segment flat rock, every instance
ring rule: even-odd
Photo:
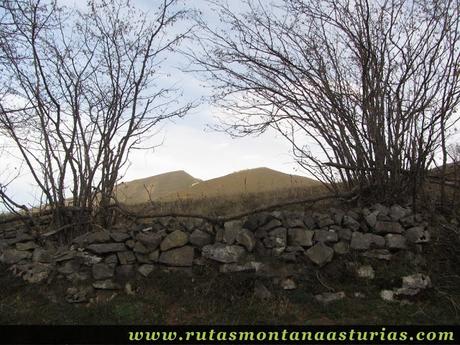
[[[392,205],[390,209],[389,215],[392,220],[398,221],[411,213],[411,211],[399,205]]]
[[[381,260],[391,261],[392,255],[387,249],[374,249],[365,252],[361,254],[364,257]]]
[[[132,251],[124,251],[122,252],[117,252],[118,259],[120,263],[120,264],[125,265],[131,264],[135,262],[136,260],[136,258]]]
[[[371,244],[371,239],[369,236],[365,236],[365,234],[358,232],[353,232],[350,245],[350,248],[356,250],[367,250],[370,248]]]
[[[361,265],[363,266],[359,266],[356,270],[356,273],[357,277],[371,280],[375,278],[375,272],[372,266],[368,265]]]
[[[403,233],[404,229],[400,223],[395,221],[377,221],[374,229],[376,234],[386,234],[390,233],[399,234]]]
[[[234,220],[232,221],[228,221],[224,223],[224,229],[223,240],[225,243],[230,245],[235,243],[238,233],[242,230],[242,226],[243,222],[240,220]]]
[[[237,235],[236,240],[236,242],[244,247],[245,247],[248,252],[252,252],[254,248],[256,241],[254,234],[254,233],[248,230],[243,228]]]
[[[138,271],[142,276],[147,277],[153,272],[154,268],[154,266],[150,264],[144,264],[138,267]]]
[[[159,262],[171,266],[182,266],[187,267],[192,266],[194,257],[194,248],[190,246],[183,246],[183,247],[172,249],[165,252],[162,252],[159,258]],[[207,246],[203,247],[204,248]]]
[[[315,245],[306,251],[306,256],[313,262],[320,267],[331,261],[333,257],[334,251],[333,249],[327,246],[324,243],[320,242]]]
[[[39,247],[35,242],[31,241],[26,241],[28,242],[19,242],[15,244],[16,249],[18,250],[25,251],[32,250]]]
[[[431,288],[432,285],[430,277],[421,273],[417,273],[412,275],[404,276],[402,279],[402,287],[404,288],[415,289],[419,289],[423,290],[424,289]]]
[[[340,255],[343,255],[349,253],[350,249],[349,243],[342,241],[339,242],[334,244],[333,246],[334,252]]]
[[[315,299],[320,303],[325,304],[329,304],[329,303],[344,299],[346,296],[345,292],[338,292],[334,293],[330,292],[325,292],[325,293],[314,295]]]
[[[31,259],[32,255],[32,253],[28,251],[22,251],[14,249],[6,249],[2,254],[0,257],[0,262],[7,264],[15,264],[21,261],[22,260],[26,260]]]
[[[104,263],[99,263],[92,266],[92,274],[94,279],[97,280],[102,280],[110,278],[114,276],[114,268]]]
[[[160,248],[162,251],[166,251],[173,248],[180,247],[181,247],[188,243],[188,235],[184,232],[180,230],[176,230],[167,235],[161,243]]]
[[[338,241],[338,236],[336,232],[328,230],[321,229],[319,230],[315,230],[313,239],[317,242],[325,242],[323,243],[331,242],[333,243]]]
[[[197,229],[195,230],[194,230],[190,236],[190,243],[199,247],[209,244],[212,242],[212,238],[210,234],[201,230]]]
[[[352,230],[353,231],[359,231],[360,227],[360,223],[355,219],[352,217],[348,215],[345,215],[342,222],[343,226]]]
[[[113,231],[115,232],[111,232],[110,235],[111,239],[116,242],[124,242],[132,237],[128,234],[129,233],[118,231]]]
[[[207,245],[202,248],[202,255],[207,258],[223,263],[228,263],[237,262],[244,256],[246,252],[244,248],[240,246],[236,245],[227,245],[216,243],[217,244]]]
[[[97,281],[93,282],[92,286],[96,289],[107,290],[118,290],[123,288],[118,284],[114,282],[111,280],[103,280],[101,281]]]
[[[407,229],[404,234],[404,235],[408,242],[417,244],[422,243],[426,243],[430,241],[430,235],[428,231],[427,231],[422,227],[413,227],[408,229]]]
[[[136,237],[137,241],[141,242],[149,251],[152,251],[158,248],[162,240],[162,235],[158,233],[153,233],[149,232],[151,233],[139,233]],[[167,236],[171,236],[174,232],[171,234]]]
[[[407,248],[406,243],[406,239],[404,236],[397,234],[387,234],[385,237],[386,244],[387,248],[392,249],[405,249]]]
[[[280,285],[283,290],[293,290],[297,288],[297,284],[295,282],[292,278],[286,278],[282,280],[281,279]]]
[[[92,244],[87,247],[88,250],[96,254],[101,254],[112,253],[121,251],[125,251],[126,249],[125,245],[122,243],[105,243],[101,244]]]

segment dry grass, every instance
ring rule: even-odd
[[[292,201],[315,197],[328,192],[322,185],[316,184],[315,186],[279,189],[275,191],[269,191],[254,193],[246,193],[217,196],[208,197],[204,195],[197,198],[178,198],[172,201],[159,201],[135,205],[124,205],[131,211],[136,213],[153,215],[157,214],[176,213],[192,214],[212,217],[227,216],[250,211],[255,209]]]
[[[200,181],[181,171],[154,176],[146,179],[129,182],[123,185],[123,193],[129,197],[118,197],[119,201],[132,211],[145,214],[166,213],[170,212],[198,214],[209,216],[223,216],[246,211],[283,202],[303,199],[316,196],[321,193],[326,192],[325,188],[317,181],[302,176],[290,175],[266,168],[259,168],[241,171],[206,181]],[[147,193],[146,188],[142,185],[147,183],[152,186],[151,193]],[[189,185],[179,190],[178,186]],[[118,195],[122,193],[119,188]]]

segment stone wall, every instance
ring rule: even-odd
[[[171,217],[155,218],[148,224],[139,224],[130,228],[119,227],[111,231],[95,231],[74,238],[70,246],[63,247],[51,240],[44,240],[20,227],[0,230],[0,261],[9,266],[11,271],[31,283],[48,283],[57,278],[64,278],[72,282],[86,282],[95,289],[118,289],[122,283],[139,276],[147,277],[158,266],[177,268],[189,268],[195,265],[208,265],[218,268],[222,272],[256,272],[264,269],[265,260],[311,264],[321,267],[350,252],[378,260],[391,260],[394,254],[401,251],[421,252],[424,244],[430,241],[429,225],[420,214],[413,214],[410,209],[395,205],[388,207],[377,204],[368,208],[347,210],[329,209],[319,212],[278,211],[258,213],[244,218],[223,223],[211,223],[199,218],[177,218]]]

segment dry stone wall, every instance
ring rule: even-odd
[[[111,231],[94,231],[74,238],[70,246],[60,246],[51,240],[44,240],[22,228],[3,229],[0,233],[0,261],[9,266],[11,271],[31,283],[44,283],[60,277],[73,282],[87,282],[95,289],[118,289],[125,282],[138,276],[148,277],[157,266],[177,268],[189,268],[195,265],[208,265],[218,268],[222,272],[256,272],[264,270],[266,260],[277,260],[288,263],[306,263],[321,267],[351,252],[370,258],[389,261],[395,253],[402,251],[421,252],[422,247],[431,240],[429,226],[420,214],[414,214],[410,209],[397,205],[389,207],[377,204],[368,208],[348,210],[332,209],[322,212],[277,211],[259,213],[244,218],[223,223],[211,223],[199,218],[182,218],[168,217],[156,218],[149,224],[138,225],[133,228],[118,228]],[[364,276],[374,273],[365,267],[359,273]]]

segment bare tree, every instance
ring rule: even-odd
[[[188,52],[214,90],[213,100],[232,115],[223,119],[222,129],[236,136],[263,132],[269,128],[274,128],[292,143],[294,153],[300,165],[336,192],[343,187],[359,187],[363,193],[368,190],[374,195],[392,200],[411,195],[415,198],[436,152],[444,147],[450,128],[459,118],[455,111],[460,99],[460,14],[459,1],[397,0],[370,1],[366,0],[287,0],[269,4],[255,0],[244,0],[245,10],[236,9],[219,1],[209,1],[226,28],[220,30],[199,19],[202,31],[196,38],[202,49]]]
[[[178,90],[167,84],[166,73],[162,72],[161,64],[186,36],[190,29],[174,32],[174,23],[187,17],[187,11],[178,7],[178,0],[157,1],[158,7],[156,13],[145,13],[132,6],[129,1],[113,0],[102,1],[90,0],[86,10],[80,11],[60,7],[54,2],[46,3],[36,0],[11,1],[2,0],[3,13],[0,25],[0,60],[3,70],[0,80],[4,96],[0,101],[0,130],[15,146],[42,193],[47,207],[53,210],[54,222],[57,226],[86,224],[89,217],[96,217],[107,228],[113,223],[110,205],[114,188],[126,165],[130,151],[141,147],[156,125],[164,120],[185,115],[192,105],[180,103]]]

